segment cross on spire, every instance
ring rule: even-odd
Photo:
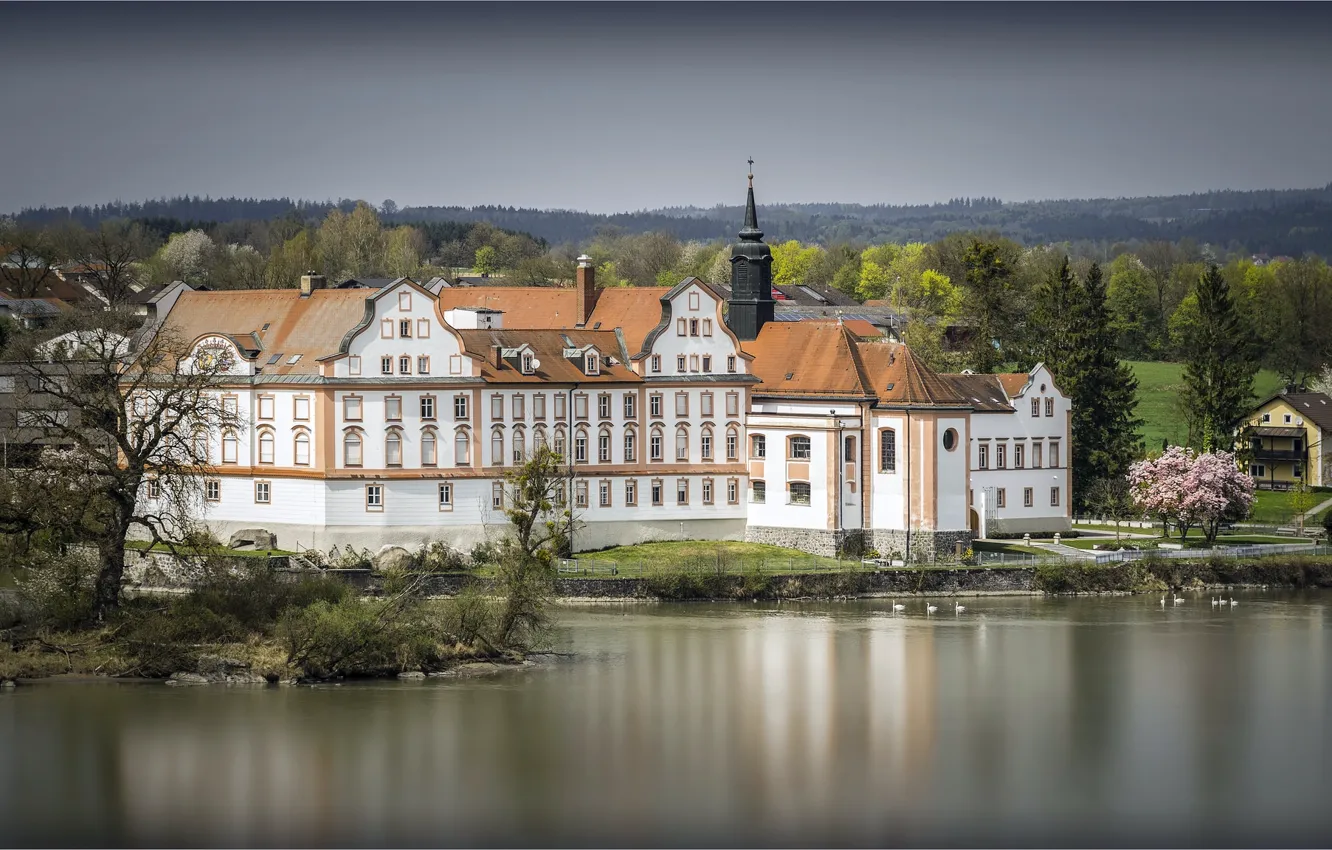
[[[753,174],[753,165],[754,161],[751,155],[747,160],[749,167],[749,171],[748,175],[749,187],[752,188]]]

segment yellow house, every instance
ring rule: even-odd
[[[1309,486],[1324,486],[1332,479],[1332,397],[1319,392],[1277,393],[1258,404],[1246,418],[1241,428],[1241,441],[1237,447],[1259,489],[1290,489],[1302,480]]]

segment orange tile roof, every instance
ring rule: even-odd
[[[1032,377],[1027,373],[1006,373],[996,375],[996,376],[1008,397],[1012,398],[1020,394]]]
[[[642,378],[633,372],[623,360],[623,355],[614,331],[507,329],[459,330],[466,353],[477,357],[481,362],[481,376],[487,381],[507,383],[594,383],[641,382]],[[566,337],[576,348],[594,344],[599,352],[616,360],[615,366],[602,363],[598,376],[586,375],[573,361],[563,356]],[[501,366],[495,366],[493,346],[498,345],[504,348],[518,348],[525,344],[532,348],[540,364],[531,375],[526,375],[507,361]]]
[[[745,344],[745,350],[755,356],[750,368],[762,380],[752,391],[758,395],[861,398],[874,398],[881,404],[895,406],[971,406],[955,386],[916,358],[906,346],[899,343],[861,340],[841,323],[829,320],[807,320],[799,322],[774,322],[765,324],[757,339]]]
[[[844,319],[843,322],[846,328],[856,335],[863,338],[875,338],[882,337],[883,333],[866,319]]]
[[[588,322],[588,328],[594,328],[599,322],[602,330],[621,327],[631,356],[639,352],[648,333],[659,324],[661,317],[660,299],[671,291],[672,287],[614,287],[601,290],[596,306]]]
[[[440,314],[456,307],[481,307],[504,312],[502,323],[506,328],[537,328],[556,329],[576,327],[578,320],[576,313],[576,291],[572,288],[538,287],[456,287],[441,289],[438,295]]]
[[[301,298],[299,289],[190,292],[183,292],[166,318],[165,327],[187,343],[205,335],[216,334],[240,338],[243,345],[253,344],[247,335],[256,334],[266,353],[283,355],[280,361],[270,366],[262,355],[257,359],[265,374],[319,374],[317,358],[337,352],[343,337],[364,318],[367,300],[377,293],[365,290],[324,289],[315,291],[307,298]],[[295,354],[303,355],[295,365],[286,362]]]

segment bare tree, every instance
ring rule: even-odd
[[[194,357],[188,343],[166,330],[139,341],[139,350],[131,351],[132,318],[112,313],[81,317],[78,326],[52,340],[17,339],[10,355],[18,364],[17,400],[28,427],[40,430],[46,440],[66,450],[44,454],[42,465],[48,480],[58,483],[76,482],[87,499],[85,511],[66,520],[78,524],[81,536],[97,546],[99,563],[92,616],[100,620],[119,605],[126,539],[133,529],[141,530],[155,543],[176,544],[195,528],[202,509],[201,477],[209,468],[208,440],[199,436],[219,429],[240,432],[245,425],[237,410],[225,407],[217,390],[231,364],[226,356]],[[28,499],[45,499],[45,489],[25,494]],[[143,498],[150,487],[154,498]]]
[[[57,248],[52,237],[47,231],[14,223],[11,219],[0,228],[0,245],[8,251],[4,259],[7,266],[0,281],[5,286],[16,296],[22,298],[36,298],[45,284],[58,279],[56,274]]]
[[[118,307],[124,304],[134,292],[138,280],[138,265],[153,253],[155,246],[152,238],[140,224],[118,220],[102,222],[92,231],[77,230],[71,234],[67,251],[69,258],[82,266],[80,271],[91,279],[92,284],[106,300],[110,307]]]

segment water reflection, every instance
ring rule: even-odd
[[[1221,613],[1196,603],[1164,611],[1141,600],[973,599],[964,615],[891,615],[888,604],[627,607],[565,612],[560,640],[579,660],[491,681],[343,686],[315,689],[172,689],[161,686],[48,685],[0,695],[0,837],[12,844],[382,845],[387,844],[931,844],[968,841],[990,844],[1325,844],[1329,836],[1329,640],[1322,600],[1268,594]]]

